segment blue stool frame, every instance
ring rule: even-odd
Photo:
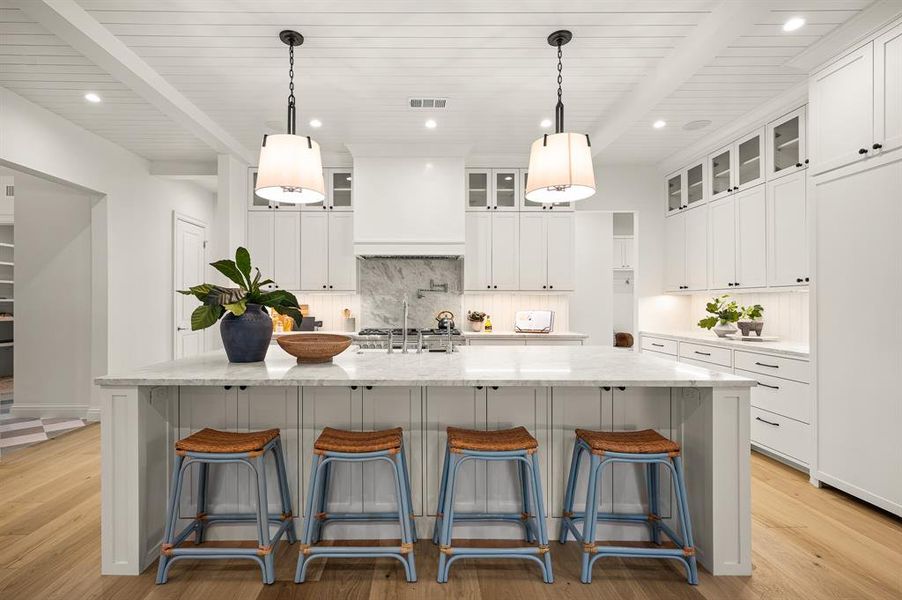
[[[595,561],[605,556],[665,558],[678,560],[686,566],[688,583],[698,585],[698,573],[681,458],[678,454],[643,454],[606,452],[602,455],[594,454],[589,446],[577,437],[573,452],[565,494],[559,543],[566,544],[569,532],[583,544],[581,579],[582,583],[591,583],[591,571]],[[648,488],[649,514],[633,514],[599,513],[601,475],[605,466],[614,462],[641,464],[647,465],[646,480]],[[650,531],[650,537],[654,544],[660,545],[662,532],[676,544],[678,548],[649,548],[618,546],[598,546],[595,542],[597,522],[614,522],[647,523]],[[676,495],[682,537],[661,521],[658,504],[658,468],[659,464],[665,465],[671,474]],[[591,456],[590,460],[585,512],[573,512],[575,489],[582,453],[587,453]],[[582,532],[575,525],[579,522],[583,522]]]
[[[544,583],[553,583],[552,563],[548,541],[539,463],[537,450],[491,451],[453,450],[446,445],[444,462],[433,534],[433,543],[441,545],[437,579],[439,583],[447,583],[451,565],[457,560],[463,558],[513,558],[530,560],[540,564]],[[524,511],[520,513],[455,513],[453,506],[455,482],[461,465],[469,460],[498,461],[513,461],[517,463]],[[537,542],[538,546],[503,548],[480,548],[452,547],[452,530],[455,522],[513,522],[522,523],[524,530],[524,540],[530,543]]]
[[[306,504],[306,515],[304,531],[295,576],[294,583],[304,583],[309,562],[317,558],[340,558],[385,557],[397,559],[404,565],[406,580],[411,583],[417,580],[413,547],[416,537],[409,478],[403,440],[400,449],[357,453],[314,450]],[[384,461],[393,466],[396,496],[398,500],[398,512],[328,513],[326,505],[330,465],[334,462]],[[329,523],[342,521],[399,521],[401,545],[397,547],[369,546],[315,546],[321,539],[323,528]]]
[[[176,451],[173,468],[166,529],[162,545],[156,580],[157,585],[166,583],[169,570],[174,562],[183,559],[223,559],[246,558],[253,560],[261,567],[264,584],[271,584],[275,581],[273,548],[283,534],[287,535],[288,542],[292,544],[297,541],[284,456],[279,435],[262,447],[262,451],[234,453],[205,453],[185,451]],[[208,465],[237,463],[246,465],[255,473],[257,484],[257,505],[255,513],[230,513],[206,514]],[[243,523],[256,522],[258,547],[178,548],[194,532],[196,545],[203,543],[206,529],[216,523]],[[195,518],[179,534],[174,533],[178,517],[178,507],[184,473],[194,463],[198,464],[197,511]],[[273,452],[276,463],[281,498],[282,514],[268,514],[268,504],[265,465],[266,452]],[[270,536],[270,527],[277,523],[278,528],[274,535]]]

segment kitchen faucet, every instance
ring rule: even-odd
[[[402,346],[401,353],[408,353],[408,327],[409,307],[408,298],[405,293],[403,301],[403,319],[402,342]]]

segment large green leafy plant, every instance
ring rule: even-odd
[[[742,313],[740,309],[735,301],[728,301],[729,295],[725,294],[721,296],[713,298],[706,305],[706,312],[713,315],[702,319],[698,322],[698,326],[709,330],[716,326],[718,322],[725,324],[734,323],[738,321]]]
[[[188,290],[178,290],[178,293],[195,296],[202,304],[193,311],[191,318],[192,330],[204,329],[214,324],[227,312],[239,317],[244,314],[249,303],[269,307],[281,314],[291,316],[299,325],[302,318],[296,297],[289,292],[283,290],[263,291],[263,287],[275,283],[270,279],[263,280],[259,268],[253,267],[254,274],[253,279],[250,255],[246,248],[240,247],[236,249],[235,260],[224,259],[209,264],[239,287],[231,288],[205,283],[192,287]]]

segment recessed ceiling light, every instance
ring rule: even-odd
[[[425,122],[425,126],[426,128],[433,129],[437,127],[437,124],[435,120],[431,119],[430,119]]]
[[[548,128],[552,125],[552,121],[549,119],[543,119],[540,123],[540,127],[544,128]]]
[[[318,119],[312,119],[309,123],[311,127],[316,128],[318,128],[322,126],[322,122]]]
[[[653,124],[654,128],[658,129],[662,128],[666,126],[666,122],[662,120],[656,120]]]
[[[102,101],[101,97],[97,94],[93,92],[89,92],[84,95],[85,100],[86,100],[92,103],[98,103]]]
[[[799,29],[804,26],[806,22],[805,18],[801,17],[792,17],[784,23],[783,27],[783,31],[787,32],[791,32]]]

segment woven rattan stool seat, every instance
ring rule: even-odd
[[[279,436],[279,429],[273,429],[251,432],[229,432],[206,428],[176,442],[175,447],[177,451],[184,452],[211,453],[227,453],[260,452],[271,441]]]
[[[538,442],[523,426],[510,429],[490,431],[463,429],[448,426],[447,430],[449,447],[453,450],[490,451],[505,451],[534,450],[538,448]]]
[[[576,435],[588,445],[594,454],[602,454],[609,452],[639,454],[678,454],[680,450],[680,445],[651,429],[636,431],[595,431],[580,429],[576,429]]]
[[[400,449],[402,444],[402,428],[396,428],[378,431],[348,431],[326,427],[314,443],[314,449],[321,452],[365,453]]]

